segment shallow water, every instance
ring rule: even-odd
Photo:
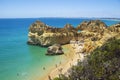
[[[28,36],[28,29],[30,24],[39,19],[40,20],[51,26],[58,27],[63,27],[66,23],[70,23],[74,25],[72,26],[76,26],[81,22],[87,20],[91,20],[89,19],[68,18],[36,18],[32,19],[28,18],[30,19],[0,19],[0,80],[36,80],[45,74],[53,67],[61,61],[62,62],[66,61],[65,60],[65,58],[61,56],[45,56],[46,50],[48,48],[43,48],[43,47],[27,45],[26,42],[28,39],[27,34]],[[103,20],[106,24],[111,25],[119,22],[120,21]],[[46,70],[43,70],[43,67],[46,67]],[[67,52],[67,49],[66,50]]]

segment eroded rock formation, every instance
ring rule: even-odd
[[[48,49],[46,55],[59,55],[64,54],[64,51],[63,53],[62,48],[60,44],[55,44],[53,45],[48,47]]]
[[[107,25],[103,22],[99,20],[93,20],[89,21],[85,21],[83,22],[79,25],[78,25],[77,29],[80,30],[86,30],[94,32],[101,32],[107,28]]]
[[[39,21],[37,21],[31,25],[29,29],[29,34],[28,35],[29,37],[28,44],[38,45],[45,46],[49,46],[54,44],[58,44],[56,43],[60,44],[64,44],[69,43],[70,40],[75,36],[77,35],[75,34],[76,32],[74,28],[70,25],[65,25],[65,27],[63,28],[54,28],[47,25]]]
[[[99,20],[93,20],[89,21],[85,21],[83,22],[75,28],[70,24],[66,24],[63,28],[56,28],[49,26],[44,23],[40,21],[37,21],[30,26],[28,36],[29,37],[28,44],[38,45],[43,46],[50,46],[54,44],[65,44],[71,42],[69,41],[73,39],[78,40],[83,39],[87,41],[100,41],[100,43],[104,42],[105,41],[110,38],[111,38],[111,36],[115,35],[115,34],[120,32],[120,24],[116,24],[109,27],[110,26],[108,26],[103,22]],[[80,30],[80,32],[77,31]]]
[[[113,25],[107,28],[112,32],[120,32],[120,23]]]

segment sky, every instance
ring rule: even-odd
[[[75,18],[84,17],[103,17],[116,18],[120,18],[120,0],[0,0],[0,18],[30,18],[47,17],[66,17],[70,18],[75,17]]]

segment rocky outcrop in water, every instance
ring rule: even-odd
[[[59,55],[64,54],[64,51],[63,53],[62,48],[60,44],[55,44],[53,45],[48,47],[48,49],[46,55]]]

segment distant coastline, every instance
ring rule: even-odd
[[[108,18],[103,18],[100,20],[107,20],[116,21],[120,21],[120,18],[112,18],[114,19],[110,18],[112,19]]]
[[[116,18],[112,17],[114,18],[110,17],[112,18],[106,17],[107,18],[101,17],[21,17],[23,18],[19,17],[14,17],[16,18],[12,17],[14,18],[11,17],[9,18],[0,18],[1,19],[34,19],[47,18],[54,18],[52,19],[56,18],[61,19],[61,18],[65,19],[63,18],[68,19],[98,19],[102,20],[100,19],[109,20],[120,20],[120,18]]]

